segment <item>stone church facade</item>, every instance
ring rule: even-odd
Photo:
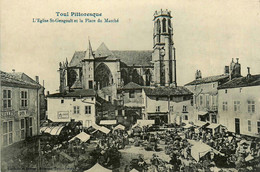
[[[160,86],[173,87],[177,87],[176,76],[176,63],[175,50],[173,40],[173,32],[171,18],[171,12],[167,10],[161,10],[159,11],[155,11],[154,15],[153,50],[141,51],[118,51],[120,50],[113,51],[109,50],[103,42],[96,51],[93,52],[90,41],[87,51],[76,51],[73,56],[70,62],[67,61],[59,64],[60,81],[60,87],[59,89],[61,93],[77,89],[96,89],[99,96],[112,101],[117,97],[116,90],[131,82],[137,83],[142,86],[149,86],[156,87]]]

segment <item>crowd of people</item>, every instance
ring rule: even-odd
[[[228,132],[224,129],[219,130],[219,132],[212,133],[212,131],[204,127],[198,128],[194,126],[186,129],[182,127],[174,128],[170,130],[166,130],[162,132],[155,132],[155,134],[149,133],[146,128],[145,128],[137,134],[134,134],[135,140],[139,139],[145,141],[149,144],[152,142],[160,143],[158,142],[164,142],[165,146],[165,153],[171,157],[171,161],[167,162],[161,159],[155,154],[154,155],[151,161],[152,165],[156,166],[157,171],[201,171],[219,171],[227,169],[231,169],[243,171],[253,171],[259,168],[259,162],[260,154],[259,143],[256,138],[243,137]],[[205,144],[212,148],[212,149],[201,155],[204,156],[199,155],[199,159],[195,159],[191,152],[192,147],[194,142]]]

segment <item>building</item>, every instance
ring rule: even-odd
[[[40,108],[40,98],[43,93],[43,87],[36,81],[35,81],[25,74],[22,75],[25,77],[17,77],[16,73],[8,73],[0,71],[1,77],[1,99],[0,103],[1,109],[1,125],[2,129],[0,130],[1,134],[2,141],[1,143],[1,147],[5,147],[17,142],[21,141],[27,138],[39,134]]]
[[[224,74],[206,77],[202,77],[201,71],[197,69],[195,76],[195,80],[185,85],[185,87],[189,89],[194,95],[193,97],[194,103],[194,115],[190,120],[194,123],[201,124],[201,122],[200,121],[212,123],[219,123],[218,106],[218,87],[224,84],[230,80],[237,77],[241,77],[241,66],[238,61],[238,58],[236,64],[232,58],[232,60],[229,66],[225,66],[224,70]]]
[[[80,121],[83,125],[83,127],[88,127],[95,123],[96,107],[95,109],[96,99],[96,94],[94,90],[92,89],[80,89],[78,90],[77,90],[65,93],[58,93],[47,95],[48,111],[47,110],[48,119],[54,122],[61,122]]]
[[[141,86],[132,82],[130,82],[122,88],[118,90],[118,95],[120,96],[124,106],[131,108],[140,108],[139,115],[140,119],[149,120],[154,119],[156,124],[171,123],[180,123],[184,120],[188,120],[189,117],[193,110],[192,105],[192,94],[189,90],[184,87],[153,87]]]
[[[60,76],[60,93],[76,89],[93,89],[98,90],[97,94],[104,99],[113,102],[117,99],[117,89],[122,87],[130,82],[136,83],[142,86],[171,86],[176,87],[176,63],[175,50],[173,42],[173,35],[171,19],[171,12],[167,10],[161,10],[154,13],[154,32],[153,36],[154,44],[152,51],[119,51],[117,50],[113,51],[109,50],[105,44],[103,43],[98,47],[96,51],[93,51],[90,42],[86,51],[76,51],[73,56],[70,62],[67,61],[60,64],[59,70]]]
[[[234,132],[240,134],[252,136],[259,136],[260,132],[260,101],[259,97],[260,89],[260,75],[251,75],[250,73],[245,77],[235,78],[228,82],[218,87],[218,100],[219,102],[218,106],[219,118],[219,123],[225,125],[229,131]]]

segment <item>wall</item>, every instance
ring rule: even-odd
[[[67,97],[61,98],[63,97],[55,98],[49,97],[47,98],[48,108],[48,112],[47,110],[48,117],[51,121],[58,122],[68,122],[72,120],[70,119],[75,119],[75,121],[82,121],[83,123],[83,127],[88,127],[91,125],[86,121],[92,121],[92,126],[95,122],[95,113],[96,115],[95,108],[95,104],[96,102],[95,97],[93,97],[75,98],[75,101],[73,101],[73,97]],[[91,106],[91,114],[85,114],[85,106]],[[74,114],[74,106],[78,106],[80,107],[79,112],[79,114]],[[58,117],[59,112],[64,113],[64,117]],[[64,100],[64,103],[61,103],[61,100]],[[84,102],[82,102],[82,99],[85,99]]]
[[[227,89],[223,89],[218,90],[218,96],[219,94],[218,100],[219,104],[218,106],[220,119],[220,123],[224,125],[228,128],[229,131],[234,132],[235,132],[235,118],[239,118],[240,120],[240,133],[243,134],[247,135],[256,136],[257,130],[257,122],[260,122],[260,101],[259,96],[260,90],[260,86],[254,86],[252,87],[233,88]],[[248,110],[248,100],[251,101],[255,101],[255,112],[253,113],[249,113]],[[234,101],[240,101],[240,111],[236,112],[234,110]],[[227,102],[227,106],[228,110],[227,111],[223,111],[223,102]],[[252,132],[248,131],[248,120],[252,121],[251,122],[251,131]]]
[[[23,140],[21,136],[21,120],[23,119],[27,119],[32,118],[32,136],[37,135],[40,116],[39,115],[39,109],[40,111],[39,105],[40,101],[39,100],[39,95],[37,95],[37,89],[29,88],[10,87],[6,86],[2,86],[1,89],[1,99],[0,103],[1,109],[1,141],[3,141],[3,123],[6,122],[12,121],[13,123],[13,133],[12,135],[13,139],[13,143]],[[3,99],[2,101],[3,94],[3,90],[6,90],[4,89],[11,90],[11,101],[12,103],[11,108],[4,109],[3,106]],[[20,97],[21,91],[27,91],[28,95],[28,106],[24,108],[22,107],[21,106],[21,99]],[[3,142],[1,144],[3,147]],[[29,131],[26,133],[29,134]],[[25,126],[26,128],[26,123]]]

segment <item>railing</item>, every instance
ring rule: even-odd
[[[10,111],[1,111],[1,118],[5,119],[6,118],[12,118],[19,119],[20,117],[24,117],[28,115],[27,110],[22,110],[18,111],[12,110],[8,110]]]

